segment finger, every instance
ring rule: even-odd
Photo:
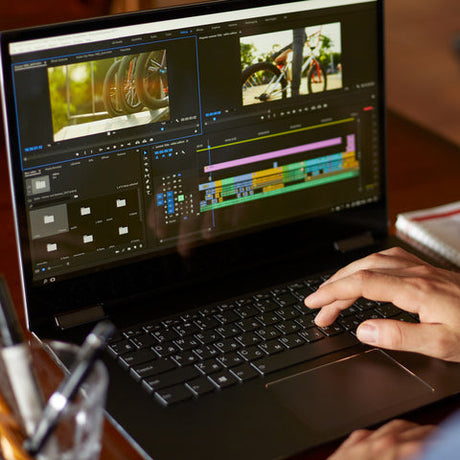
[[[417,281],[421,278],[416,275],[417,267],[407,269],[379,271],[375,270],[361,270],[349,276],[323,286],[305,299],[305,304],[312,308],[323,307],[339,300],[354,301],[360,297],[364,297],[368,299],[382,301],[391,302],[400,307],[408,311],[418,313],[421,307],[427,301],[418,287]]]
[[[365,459],[374,460],[376,459],[381,460],[405,460],[414,459],[415,455],[419,454],[423,445],[423,442],[419,441],[399,442],[394,434],[388,434],[371,442],[367,449],[368,455]],[[353,456],[346,460],[355,460],[362,457]]]
[[[374,440],[380,438],[384,436],[393,435],[399,436],[401,432],[413,429],[419,427],[420,425],[414,422],[409,421],[400,419],[395,419],[381,426],[371,434],[369,438]]]
[[[356,430],[351,433],[348,437],[341,445],[341,447],[350,447],[366,439],[373,433],[371,430],[361,429],[360,430]]]
[[[398,439],[405,442],[420,441],[424,440],[436,429],[436,425],[419,425],[412,428],[405,430],[398,435]]]
[[[337,318],[341,312],[349,307],[353,304],[354,300],[349,301],[336,301],[326,306],[322,307],[315,317],[315,324],[320,327],[325,327],[331,325]]]
[[[368,320],[360,324],[356,332],[358,339],[362,342],[371,345],[393,350],[400,350],[420,353],[445,360],[456,361],[459,359],[457,345],[459,339],[454,332],[448,329],[445,325],[433,323],[408,323],[396,320],[386,319],[377,319],[373,320]]]
[[[424,445],[424,441],[408,441],[410,442],[405,442],[397,446],[395,456],[396,459],[401,460],[415,460],[421,452]]]
[[[375,268],[382,269],[387,268],[401,268],[410,267],[415,265],[426,264],[415,256],[398,247],[395,247],[387,250],[372,254],[362,259],[355,261],[338,271],[320,286],[324,285],[350,275],[355,272],[361,270]]]
[[[351,299],[353,300],[337,300],[333,302],[329,305],[332,309],[332,307],[338,310],[339,312],[347,308],[353,304],[355,300]],[[304,301],[305,306],[311,310],[315,310],[322,307],[323,306],[317,305],[312,305],[308,303],[307,302],[305,298]]]

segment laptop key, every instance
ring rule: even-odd
[[[240,328],[238,327],[234,324],[227,324],[215,328],[214,330],[219,333],[222,337],[227,338],[233,337],[241,332]]]
[[[155,396],[162,404],[167,406],[190,399],[193,397],[192,391],[184,385],[182,384],[178,385],[172,387],[161,390],[155,393]]]
[[[254,299],[256,299],[258,301],[262,301],[271,300],[272,298],[272,294],[269,292],[261,292],[263,293],[259,293],[255,295],[254,294]]]
[[[172,370],[177,368],[177,364],[169,359],[158,359],[151,361],[147,362],[134,366],[130,369],[130,373],[133,378],[138,381],[148,377]]]
[[[252,365],[264,375],[307,361],[336,351],[350,347],[360,342],[351,334],[341,334],[333,337],[326,337],[318,342],[306,344],[279,354],[272,355],[252,362]]]
[[[231,310],[228,310],[214,315],[214,318],[218,320],[221,324],[225,324],[234,323],[234,322],[239,320],[240,318],[236,313]]]
[[[108,347],[108,350],[110,354],[114,357],[118,357],[119,355],[124,353],[129,352],[136,350],[136,346],[129,340],[125,339],[115,343],[111,343]]]
[[[291,320],[296,318],[300,316],[300,312],[295,308],[292,306],[286,306],[288,307],[281,308],[277,310],[275,310],[275,313],[280,316],[283,320]]]
[[[205,360],[211,358],[216,357],[221,353],[212,345],[203,345],[193,350],[194,353],[198,356],[200,360]]]
[[[150,333],[156,338],[156,339],[159,343],[175,340],[173,339],[178,339],[179,337],[178,333],[171,329],[164,329],[160,330],[157,330]]]
[[[301,287],[295,287],[297,288],[293,289],[293,293],[298,299],[302,300],[314,291],[312,288],[303,286]]]
[[[195,320],[195,324],[202,330],[207,330],[213,328],[214,328],[219,325],[219,323],[215,318],[211,317],[203,317]]]
[[[221,362],[226,368],[230,368],[241,364],[245,362],[245,361],[241,356],[234,352],[230,353],[228,353],[221,356],[217,358],[219,362]]]
[[[131,336],[131,341],[140,349],[150,347],[158,343],[150,334],[144,333],[142,334],[136,335],[132,337]]]
[[[205,376],[201,376],[186,383],[186,385],[194,394],[198,396],[215,391],[215,387]]]
[[[285,307],[293,304],[297,302],[299,300],[292,293],[288,292],[277,296],[275,300],[280,306]]]
[[[199,312],[203,317],[207,317],[217,313],[219,313],[220,310],[216,307],[215,306],[213,307],[206,307],[202,308]]]
[[[173,344],[169,342],[165,343],[155,344],[152,348],[158,355],[160,357],[166,357],[178,352],[179,351],[177,347]]]
[[[231,369],[230,368],[230,372],[236,376],[239,381],[244,382],[249,380],[260,376],[260,373],[252,366],[248,363],[244,363],[244,364],[238,366]]]
[[[174,329],[181,337],[188,336],[200,331],[200,330],[197,325],[191,322],[185,322],[187,323],[180,324],[175,326]]]
[[[238,352],[245,360],[249,361],[253,361],[264,356],[266,356],[266,354],[263,350],[256,346],[252,346],[238,351]]]
[[[305,329],[310,328],[315,326],[315,321],[314,323],[315,315],[313,314],[307,314],[295,319],[295,322],[299,324],[301,327]]]
[[[235,351],[240,348],[241,348],[241,346],[238,342],[234,340],[229,338],[230,339],[222,339],[214,343],[214,346],[222,353],[226,353],[230,352]]]
[[[320,328],[320,329],[324,334],[328,336],[332,336],[340,334],[344,332],[344,329],[338,324],[332,324],[332,325],[325,327]]]
[[[161,389],[173,386],[179,383],[189,381],[201,375],[198,369],[193,366],[187,366],[189,367],[180,368],[176,369],[160,374],[143,379],[142,385],[146,390],[150,392],[157,391]]]
[[[252,346],[250,345],[255,345],[261,341],[261,339],[258,335],[253,332],[245,332],[247,333],[240,334],[235,337],[235,339],[245,347]]]
[[[143,329],[141,328],[135,328],[137,327],[128,329],[122,331],[122,334],[127,338],[132,338],[136,336],[136,335],[140,335],[144,333]]]
[[[292,306],[299,311],[301,315],[312,315],[316,316],[316,315],[318,311],[319,310],[311,309],[305,305],[303,301],[302,302],[298,302]]]
[[[225,303],[217,305],[218,310],[222,312],[225,311],[229,310],[233,310],[235,306],[233,303]]]
[[[180,318],[183,320],[181,321],[187,322],[194,321],[198,319],[201,319],[201,315],[197,312],[193,313],[186,313],[180,316]]]
[[[260,312],[257,308],[252,305],[244,305],[242,306],[236,307],[234,311],[243,319],[252,317],[258,315]]]
[[[195,367],[204,374],[210,374],[220,370],[224,368],[223,364],[218,361],[215,359],[209,359],[195,364]]]
[[[176,362],[179,366],[183,366],[195,363],[198,359],[196,355],[189,350],[190,351],[184,351],[184,352],[171,355],[170,358]]]
[[[292,333],[294,334],[287,335],[282,337],[278,339],[284,346],[290,349],[295,348],[304,344],[305,344],[305,339],[304,339],[300,336],[298,334]]]
[[[277,340],[270,340],[272,341],[268,341],[261,344],[259,344],[259,349],[260,348],[266,353],[270,355],[271,355],[282,352],[283,351],[287,349]]]
[[[263,328],[257,330],[256,333],[264,340],[269,340],[274,339],[280,336],[281,332],[276,328],[272,326],[267,327]]]
[[[124,354],[119,357],[119,362],[123,367],[128,368],[141,363],[145,362],[150,361],[157,358],[156,354],[150,349],[146,348],[142,349],[129,352]]]
[[[254,303],[254,306],[262,313],[268,313],[279,308],[280,306],[279,304],[275,302],[275,300],[271,298],[266,298],[268,299],[263,299],[258,301]]]
[[[316,327],[311,327],[313,328],[306,329],[300,332],[300,334],[303,338],[309,342],[314,342],[325,338],[325,335]]]
[[[293,320],[288,320],[290,321],[284,321],[274,326],[284,335],[288,335],[298,331],[301,330],[301,326]]]
[[[243,320],[236,323],[239,328],[244,332],[248,332],[253,331],[259,328],[261,324],[256,320],[253,318],[249,318]]]
[[[273,312],[268,312],[270,313],[265,313],[256,317],[257,320],[264,326],[269,326],[277,323],[281,321],[281,318]]]
[[[192,349],[201,345],[200,341],[196,338],[192,336],[188,336],[183,338],[175,340],[174,343],[179,349],[183,351],[187,351]]]
[[[213,383],[217,386],[216,387],[221,389],[235,384],[239,382],[238,381],[235,376],[229,371],[225,369],[209,376],[208,377],[211,381]]]
[[[271,290],[271,294],[276,297],[278,297],[289,293],[289,289],[286,287],[276,287]]]
[[[352,332],[354,333],[361,322],[358,318],[356,318],[353,316],[349,316],[344,318],[339,318],[338,323],[344,328],[348,331]]]
[[[215,332],[216,331],[206,330],[207,331],[202,331],[202,332],[195,335],[196,338],[203,344],[209,344],[214,342],[220,339],[221,335]]]

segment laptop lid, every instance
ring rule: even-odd
[[[293,2],[260,1],[257,6],[247,1],[226,1],[7,32],[1,35],[3,107],[27,316],[31,330],[53,330],[57,318],[69,318],[68,313],[82,312],[90,320],[110,312],[114,306],[145,292],[168,296],[196,288],[187,306],[177,301],[177,308],[185,308],[223,292],[229,280],[249,280],[252,286],[268,281],[267,266],[284,276],[313,260],[317,267],[331,259],[335,243],[364,234],[376,239],[387,235],[385,194],[382,5],[376,0],[306,0]],[[164,314],[164,309],[149,308],[149,314]]]

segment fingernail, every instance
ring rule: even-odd
[[[304,300],[305,305],[308,306],[313,304],[316,296],[316,293],[311,293],[313,294],[308,295]]]
[[[323,324],[322,320],[324,313],[323,315],[323,310],[319,310],[314,319],[315,324],[319,326],[319,327],[323,326]]]
[[[366,323],[363,323],[358,327],[357,332],[357,336],[359,340],[365,343],[372,344],[378,343],[377,342],[377,329],[374,325]]]

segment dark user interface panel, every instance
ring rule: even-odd
[[[125,28],[101,30],[100,37],[78,41],[81,33],[57,46],[22,48],[12,55],[12,72],[15,94],[19,148],[23,176],[32,268],[35,281],[47,282],[88,268],[132,258],[177,251],[184,256],[196,244],[277,223],[369,203],[379,198],[378,93],[376,43],[376,2],[333,2],[325,0],[320,9],[311,9],[309,1],[281,5],[205,16],[177,22],[176,28],[137,26],[134,34]]]

